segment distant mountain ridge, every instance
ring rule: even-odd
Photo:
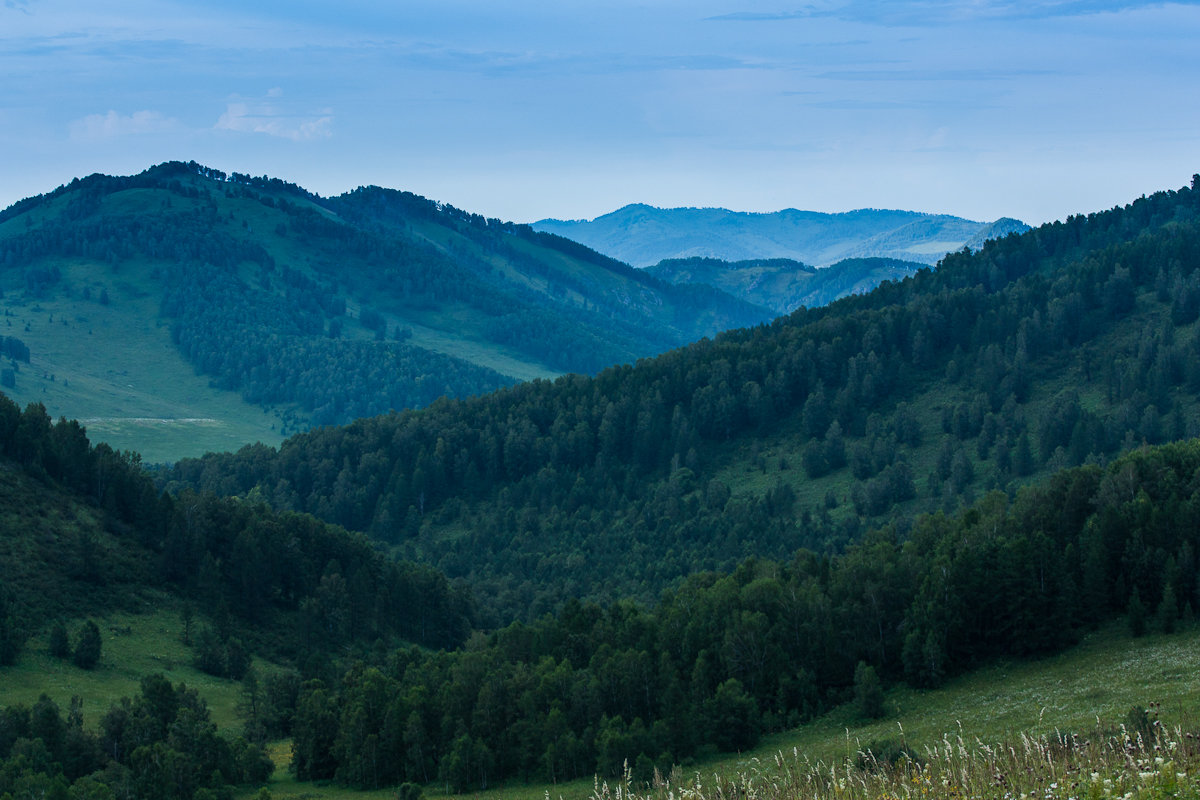
[[[558,234],[632,265],[645,268],[666,259],[702,257],[734,261],[787,258],[822,268],[848,258],[885,257],[933,265],[947,253],[970,247],[975,250],[986,240],[1030,229],[1021,221],[1005,217],[989,223],[968,220],[954,216],[897,210],[862,209],[834,214],[790,209],[769,213],[739,212],[721,208],[658,208],[643,204],[632,204],[592,220],[569,220],[545,219],[531,224],[535,230]]]
[[[762,259],[731,262],[710,258],[667,259],[645,270],[655,277],[677,285],[708,286],[768,309],[777,314],[787,314],[801,307],[818,307],[849,295],[868,292],[886,280],[901,280],[928,266],[917,262],[885,258],[859,258],[845,259],[826,268],[818,269],[791,259]]]

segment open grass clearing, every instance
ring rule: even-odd
[[[121,698],[138,694],[142,677],[160,672],[174,684],[182,683],[197,690],[209,706],[213,720],[221,730],[239,731],[242,726],[235,709],[240,689],[240,683],[210,676],[193,667],[191,649],[183,642],[181,617],[172,600],[163,596],[161,604],[148,607],[146,613],[121,612],[95,618],[103,637],[101,660],[94,670],[82,670],[68,660],[60,660],[50,655],[45,631],[29,640],[15,665],[0,670],[0,706],[22,704],[30,707],[44,692],[65,712],[73,695],[82,697],[85,726],[96,727],[104,713]],[[74,619],[66,623],[73,642],[82,619]]]

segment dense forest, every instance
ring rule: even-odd
[[[397,651],[380,663],[354,665],[335,688],[312,682],[301,691],[294,725],[296,770],[303,778],[331,777],[361,788],[438,778],[460,793],[511,777],[556,781],[592,775],[619,777],[626,759],[641,780],[702,750],[742,751],[752,746],[763,732],[792,727],[848,699],[867,675],[926,687],[996,656],[1021,657],[1058,651],[1096,624],[1127,612],[1136,631],[1172,630],[1200,606],[1197,578],[1200,516],[1200,441],[1131,452],[1104,469],[1093,466],[1065,470],[1043,485],[1021,490],[1014,499],[995,491],[955,516],[928,515],[909,525],[879,528],[838,556],[824,557],[803,549],[784,562],[749,558],[729,574],[693,574],[650,607],[624,602],[602,605],[569,601],[560,612],[474,639],[460,652]]]
[[[639,777],[704,752],[746,750],[765,732],[801,724],[878,680],[928,686],[996,656],[1018,657],[1060,650],[1089,628],[1124,613],[1134,633],[1191,623],[1200,594],[1197,532],[1200,528],[1200,441],[1140,448],[1103,467],[1078,466],[1016,493],[992,492],[954,515],[939,513],[876,528],[837,555],[801,549],[782,561],[750,557],[729,573],[698,572],[664,592],[656,603],[568,601],[555,613],[468,636],[472,602],[430,569],[385,561],[360,538],[302,515],[273,513],[251,498],[156,494],[134,457],[91,446],[76,422],[51,423],[36,404],[22,411],[0,400],[0,449],[38,492],[64,493],[104,515],[103,533],[83,531],[38,562],[11,553],[5,560],[0,640],[8,664],[19,657],[22,635],[83,601],[97,611],[155,582],[209,610],[194,637],[198,665],[237,679],[234,653],[251,649],[296,664],[292,671],[245,683],[245,736],[219,737],[195,691],[153,675],[143,679],[140,695],[120,702],[88,729],[74,705],[65,718],[50,698],[1,710],[0,790],[119,791],[127,797],[211,797],[263,779],[270,769],[257,742],[284,735],[293,740],[292,768],[302,780],[330,779],[359,788],[437,781],[459,792],[515,778],[557,781],[593,774],[618,775],[627,761]]]
[[[238,495],[255,489],[277,508],[309,512],[393,545],[398,552],[472,581],[499,623],[551,610],[568,598],[656,597],[663,588],[699,569],[728,569],[747,556],[784,558],[799,547],[833,552],[891,514],[953,507],[964,499],[1086,462],[1102,463],[1130,447],[1198,435],[1195,396],[1200,386],[1200,191],[1195,186],[1139,199],[1128,206],[1055,223],[948,257],[937,270],[758,327],[735,331],[595,376],[529,382],[496,393],[296,436],[277,450],[261,447],[181,462],[160,477],[167,484]],[[779,452],[771,465],[757,458],[765,489],[733,492],[730,467],[765,441]],[[814,498],[809,486],[829,487]]]
[[[345,654],[409,643],[428,648],[460,647],[475,623],[472,594],[428,567],[385,559],[363,538],[305,515],[274,512],[252,498],[222,498],[185,492],[175,497],[157,491],[136,454],[115,452],[105,444],[93,446],[76,420],[52,422],[39,403],[22,410],[0,394],[0,457],[5,467],[0,493],[4,533],[0,540],[0,670],[20,659],[27,637],[51,629],[51,650],[69,648],[61,619],[140,607],[164,591],[185,609],[197,668],[238,681],[248,676],[251,652],[295,666],[262,682],[262,691],[280,702],[290,716],[302,679],[331,680]],[[263,782],[273,768],[262,749],[264,729],[247,727],[247,737],[218,733],[196,691],[151,675],[142,681],[141,695],[120,700],[98,722],[85,727],[77,703],[65,712],[46,696],[31,707],[0,708],[0,795],[71,797],[226,798],[233,785]],[[99,635],[90,621],[95,651],[84,659],[84,632],[74,650],[74,664],[90,670],[100,657]]]
[[[274,766],[261,748],[240,736],[230,738],[219,733],[202,698],[182,683],[174,686],[158,674],[143,679],[138,696],[121,698],[96,725],[86,725],[76,696],[64,717],[61,708],[45,694],[30,707],[16,706],[0,709],[0,795],[7,797],[108,799],[117,797],[213,800],[231,797],[235,786],[264,783]]]

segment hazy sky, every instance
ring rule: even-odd
[[[329,196],[367,183],[405,189],[478,213],[519,221],[593,217],[631,202],[769,211],[789,207],[825,211],[877,206],[952,213],[975,219],[1015,216],[1033,224],[1128,202],[1140,194],[1184,185],[1200,168],[1200,4],[1104,0],[863,2],[857,0],[467,1],[187,0],[0,0],[0,207],[88,173],[129,174],[168,159],[195,160],[218,169],[279,177]]]

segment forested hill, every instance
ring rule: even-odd
[[[249,416],[247,424],[289,431],[428,404],[437,397],[479,394],[520,380],[569,372],[591,373],[734,327],[761,322],[770,313],[706,287],[674,287],[565,239],[469,213],[407,193],[368,186],[335,198],[321,198],[291,184],[173,161],[129,177],[90,176],[0,211],[0,279],[7,324],[32,350],[33,369],[13,372],[5,386],[19,400],[44,402],[53,414],[86,417],[167,418]],[[227,395],[197,401],[210,387]],[[183,365],[206,378],[188,382]]]
[[[384,558],[365,538],[304,515],[274,512],[251,498],[223,498],[186,492],[174,497],[159,493],[133,453],[116,453],[104,443],[93,446],[77,420],[53,422],[39,403],[21,408],[0,393],[0,797],[123,797],[145,800],[231,797],[235,785],[264,784],[274,767],[261,745],[288,732],[302,682],[339,676],[337,660],[348,653],[404,647],[455,648],[464,643],[474,621],[471,593],[428,567]],[[132,658],[111,640],[133,632],[106,623],[116,611],[132,612],[136,629],[147,612],[179,618],[178,632],[194,666],[217,677],[246,681],[247,725],[218,731],[199,693],[162,675],[180,666],[157,650],[162,640]],[[40,697],[30,706],[14,701],[29,675]],[[140,680],[140,696],[118,700],[113,687]],[[252,656],[269,660],[288,669],[252,670]],[[82,719],[84,706],[107,710],[101,718]],[[68,714],[59,712],[68,692],[72,695]],[[146,662],[158,665],[156,674],[141,673]]]
[[[558,613],[465,638],[472,615],[469,600],[432,569],[385,561],[362,539],[303,515],[273,513],[253,498],[157,495],[134,457],[91,445],[76,421],[52,423],[38,404],[22,410],[0,395],[0,508],[6,533],[0,543],[0,671],[23,668],[22,642],[56,615],[163,603],[163,593],[195,603],[202,613],[180,619],[199,668],[241,681],[243,731],[217,731],[199,694],[158,674],[141,676],[139,696],[114,703],[98,725],[84,726],[77,697],[65,721],[52,698],[0,708],[0,787],[38,796],[153,797],[210,798],[265,781],[273,766],[260,747],[263,738],[291,737],[291,768],[298,779],[367,788],[437,782],[458,793],[531,778],[551,782],[631,771],[639,782],[712,751],[746,751],[763,735],[801,724],[855,695],[880,697],[880,680],[927,687],[993,658],[1018,658],[1058,651],[1090,629],[1124,613],[1133,635],[1191,624],[1199,598],[1198,561],[1200,441],[1139,448],[1103,468],[1091,465],[1064,470],[1013,497],[994,491],[955,515],[935,514],[878,529],[837,555],[800,550],[782,560],[747,558],[727,573],[694,573],[652,603],[567,601]],[[300,669],[249,671],[251,650],[298,664]],[[84,669],[81,632],[71,668]],[[417,786],[400,786],[398,794],[418,796]],[[405,637],[427,646],[398,646]]]
[[[234,494],[256,489],[276,507],[306,510],[389,543],[399,552],[470,579],[500,620],[539,613],[571,597],[656,597],[662,588],[699,569],[728,568],[745,556],[780,557],[802,546],[834,551],[878,521],[958,505],[992,488],[1007,488],[1066,466],[1106,460],[1137,445],[1197,435],[1200,376],[1200,196],[1195,178],[1190,188],[1153,194],[1121,208],[1067,219],[947,257],[938,268],[822,308],[801,310],[767,325],[735,331],[595,376],[532,382],[483,396],[295,436],[276,450],[265,446],[178,464],[163,480]]]
[[[822,267],[847,259],[881,257],[935,264],[942,256],[966,246],[977,248],[986,240],[1029,229],[1024,223],[1006,217],[987,224],[951,216],[899,210],[863,209],[834,214],[788,209],[771,213],[747,213],[718,208],[659,208],[635,203],[591,220],[542,220],[532,224],[535,229],[565,236],[637,267],[649,267],[665,259],[712,258],[733,261],[787,258]]]
[[[680,285],[702,285],[716,288],[782,315],[793,311],[802,306],[813,307],[827,304],[847,295],[869,291],[885,280],[896,281],[913,274],[924,266],[920,263],[887,258],[865,258],[845,259],[825,268],[817,269],[791,259],[765,259],[730,262],[718,259],[697,257],[685,259],[666,259],[645,270],[661,280]]]
[[[330,655],[351,644],[416,642],[433,648],[461,645],[475,620],[471,594],[428,567],[386,559],[363,537],[305,515],[275,512],[252,498],[224,498],[190,492],[174,496],[158,492],[136,454],[114,451],[104,443],[93,445],[77,420],[52,421],[40,403],[21,408],[0,393],[0,569],[0,667],[12,663],[26,637],[37,633],[53,620],[124,609],[143,610],[155,596],[188,602],[221,627],[223,637],[235,636],[260,653],[297,663],[315,653]]]

